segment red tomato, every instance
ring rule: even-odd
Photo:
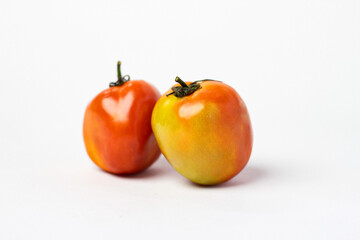
[[[94,163],[104,170],[116,174],[129,174],[138,172],[143,170],[150,166],[160,155],[160,151],[151,128],[151,116],[153,108],[160,95],[157,89],[148,83],[142,80],[130,80],[128,75],[122,77],[120,70],[120,62],[118,62],[118,82],[110,83],[110,87],[97,95],[88,105],[85,112],[83,127],[83,135],[86,149],[89,156]]]

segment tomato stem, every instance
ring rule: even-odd
[[[182,87],[187,88],[189,87],[186,83],[177,76],[176,75],[175,81],[179,83]]]
[[[122,76],[121,71],[121,61],[118,61],[117,64],[117,70],[118,80],[115,82],[111,82],[109,85],[109,87],[121,86],[126,82],[130,80],[130,76],[128,75]]]
[[[118,80],[121,79],[122,79],[121,70],[121,61],[118,61],[117,64],[117,68]]]
[[[175,97],[184,97],[189,95],[193,93],[201,87],[199,83],[194,82],[189,85],[188,85],[182,80],[177,76],[175,79],[176,82],[180,84],[180,86],[178,86],[172,87],[173,92],[166,95],[168,96],[174,94]]]
[[[201,86],[199,83],[207,81],[212,81],[221,82],[221,81],[209,79],[197,80],[193,82],[188,85],[182,80],[177,76],[174,80],[182,86],[176,86],[172,87],[173,92],[170,93],[165,96],[169,96],[174,94],[174,96],[179,98],[184,97],[190,95],[201,88]]]

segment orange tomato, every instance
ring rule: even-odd
[[[253,140],[252,129],[248,111],[244,102],[233,88],[219,81],[205,80],[185,84],[181,79],[177,78],[178,84],[161,96],[154,108],[152,116],[152,127],[161,151],[175,170],[193,182],[204,185],[212,185],[226,182],[240,172],[246,165],[251,154]]]
[[[88,154],[92,161],[98,166],[104,170],[116,174],[126,174],[135,173],[143,170],[150,166],[160,155],[160,151],[151,128],[151,116],[153,108],[157,100],[160,96],[158,90],[148,83],[142,80],[130,80],[128,75],[122,77],[120,70],[120,62],[118,62],[118,81],[110,84],[110,87],[99,93],[89,104],[86,108],[83,125],[83,134],[85,146]]]

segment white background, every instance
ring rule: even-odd
[[[0,239],[200,239],[360,239],[360,2],[356,0],[253,1],[192,1],[0,1],[0,235]],[[123,73],[131,75],[132,79],[144,79],[155,85],[162,93],[173,85],[176,74],[186,80],[209,78],[222,80],[236,89],[248,106],[254,129],[254,148],[249,164],[240,174],[228,183],[215,187],[199,187],[177,174],[162,156],[148,171],[131,177],[116,177],[99,170],[88,158],[82,140],[82,119],[87,103],[111,81],[116,80],[116,60],[122,60]]]

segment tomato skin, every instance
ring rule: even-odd
[[[159,146],[162,152],[171,165],[181,174],[190,180],[198,184],[205,185],[213,185],[225,182],[239,173],[245,166],[250,158],[253,140],[252,129],[248,112],[245,103],[234,89],[224,83],[216,81],[205,81],[200,83],[201,88],[190,95],[183,97],[176,97],[173,95],[165,96],[173,91],[170,90],[161,96],[154,108],[152,116],[152,127]]]
[[[138,172],[143,170],[150,166],[160,155],[160,151],[151,128],[151,116],[153,108],[160,94],[156,88],[142,80],[131,80],[120,86],[111,87],[98,94],[89,104],[86,108],[83,125],[83,136],[86,149],[89,156],[94,163],[104,170],[116,174],[129,174]]]

